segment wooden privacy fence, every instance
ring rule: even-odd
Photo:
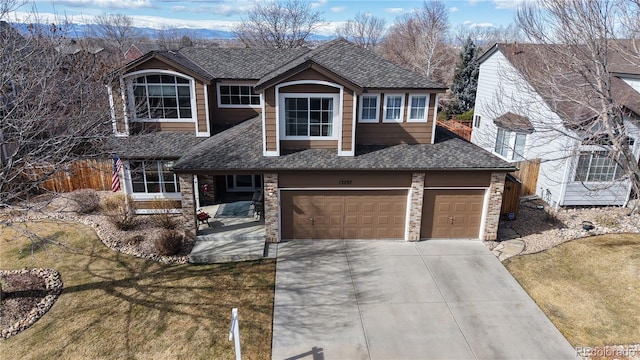
[[[438,121],[437,125],[441,126],[447,129],[452,132],[468,141],[471,141],[471,134],[472,128],[466,125],[455,120],[451,119],[452,120]]]
[[[80,189],[108,190],[111,188],[112,174],[112,159],[100,159],[98,160],[81,160],[70,163],[67,169],[55,173],[42,183],[40,187],[49,191],[62,192],[69,192]]]
[[[507,174],[505,181],[505,185],[503,193],[502,203],[501,208],[501,217],[508,219],[513,220],[517,218],[520,201],[520,194],[522,185],[520,181],[511,174]]]
[[[532,195],[536,193],[536,189],[541,159],[532,159],[534,160],[520,161],[515,165],[520,169],[512,174],[522,183],[521,190],[521,196],[525,196]]]

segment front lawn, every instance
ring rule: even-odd
[[[595,237],[585,238],[568,242],[540,253],[511,258],[505,262],[507,268],[573,346],[597,346],[619,344],[640,344],[640,302],[637,297],[640,292],[640,234],[610,234]]]
[[[61,274],[65,289],[49,312],[35,324],[21,333],[0,342],[1,357],[8,359],[122,359],[231,359],[235,357],[233,342],[227,341],[232,307],[238,307],[241,335],[242,354],[244,359],[266,359],[270,357],[275,270],[275,260],[212,265],[166,265],[121,254],[105,247],[91,228],[77,223],[58,222],[50,220],[5,227],[0,225],[0,268],[6,270],[35,267],[48,267],[57,269]],[[32,249],[33,242],[21,235],[26,225],[31,232],[51,240]],[[53,244],[59,241],[63,246]]]

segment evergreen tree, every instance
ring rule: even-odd
[[[479,70],[478,55],[478,50],[471,38],[467,38],[463,49],[460,55],[460,62],[455,72],[454,78],[451,87],[451,92],[452,98],[448,108],[449,114],[461,114],[474,108],[475,102]]]

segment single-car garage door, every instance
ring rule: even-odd
[[[404,239],[407,198],[407,190],[365,190],[349,191],[345,190],[327,191],[290,191],[282,190],[281,194],[281,239]]]
[[[478,239],[479,235],[485,190],[466,189],[454,190],[449,189],[445,190],[435,190],[425,189],[422,215],[421,238],[467,238]]]

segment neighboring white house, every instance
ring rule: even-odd
[[[481,56],[473,129],[471,142],[511,162],[525,160],[542,159],[535,193],[552,206],[605,205],[626,205],[631,193],[631,183],[623,177],[621,169],[610,159],[604,155],[603,148],[583,142],[577,134],[564,126],[563,115],[553,110],[566,105],[559,104],[552,99],[544,99],[525,79],[518,67],[517,57],[527,57],[527,50],[536,45],[496,44]],[[621,72],[612,74],[611,84],[615,94],[624,94],[624,99],[619,99],[630,115],[626,119],[628,140],[638,160],[640,136],[640,67],[620,66]],[[583,111],[573,108],[576,113]]]

